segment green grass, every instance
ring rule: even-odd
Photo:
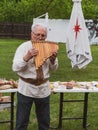
[[[78,70],[80,69],[72,69],[70,61],[67,57],[66,53],[66,49],[65,44],[59,44],[59,51],[58,55],[59,63],[59,67],[57,71],[55,72],[51,72],[51,76],[50,81],[68,81],[72,80],[83,81],[98,81],[98,46],[93,45],[91,46],[91,50],[93,58],[93,61],[84,69]],[[12,62],[14,54],[16,49],[24,40],[12,39],[0,39],[0,78],[12,79],[17,80],[18,78],[18,77],[12,70]],[[90,130],[98,130],[98,98],[97,93],[89,93],[88,112],[88,123],[90,124],[89,129]],[[83,104],[81,103],[65,103],[64,106],[64,110],[63,112],[66,117],[74,116],[75,118],[78,114],[78,116],[82,116]],[[59,102],[59,94],[52,94],[51,97],[51,125],[55,127],[57,127],[58,123]],[[82,125],[82,120],[64,120],[63,123],[63,130],[83,130]],[[31,113],[29,126],[28,130],[37,130],[37,126],[36,117],[34,111],[34,107],[33,105]],[[69,99],[83,99],[84,94],[82,93],[66,93],[64,96],[64,98]],[[5,110],[2,112],[1,110],[0,115],[0,120],[4,119],[5,117],[8,118],[9,118],[9,110]],[[0,130],[9,130],[10,127],[8,122],[8,124],[0,124]],[[16,94],[15,96],[15,101],[17,104]],[[15,107],[15,111],[16,113],[16,109]]]

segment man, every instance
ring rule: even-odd
[[[27,130],[30,115],[30,111],[33,103],[35,103],[35,110],[37,118],[38,124],[38,130],[49,130],[50,122],[50,106],[49,97],[51,92],[48,78],[50,77],[49,71],[56,70],[58,66],[57,52],[54,49],[53,55],[46,60],[42,66],[37,70],[36,70],[34,58],[38,53],[38,50],[34,48],[32,43],[38,41],[36,42],[44,41],[47,37],[47,28],[45,25],[41,24],[36,24],[31,26],[31,40],[24,43],[19,46],[16,51],[13,61],[13,71],[15,71],[19,76],[19,80],[17,97],[18,101],[17,107],[16,118],[16,130]]]
[[[88,37],[91,44],[92,44],[92,42],[95,36],[95,24],[93,20],[89,20],[86,22],[86,26],[88,30]]]

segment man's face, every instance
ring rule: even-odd
[[[94,26],[94,22],[91,20],[89,20],[87,24],[87,27],[89,30],[93,28]]]
[[[44,28],[40,26],[36,26],[35,28],[31,33],[31,38],[33,42],[38,42],[45,41],[45,40],[47,36],[47,30]]]

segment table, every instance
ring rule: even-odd
[[[87,126],[88,128],[87,121],[87,117],[88,103],[88,94],[92,92],[98,92],[98,88],[94,87],[90,89],[75,88],[75,87],[72,89],[66,89],[62,87],[60,88],[61,87],[57,88],[54,88],[53,91],[55,93],[59,93],[60,94],[59,109],[59,117],[58,124],[57,128],[53,128],[56,129],[57,129],[61,130],[62,128],[62,121],[64,120],[81,119],[83,120],[83,128],[87,130],[88,129]],[[83,116],[81,117],[79,117],[73,118],[74,117],[64,118],[63,111],[63,103],[65,103],[66,102],[83,102],[84,103],[83,112]],[[80,100],[65,100],[64,98],[64,94],[67,93],[84,93],[84,99]]]
[[[5,90],[0,90],[0,93],[10,93],[11,97],[11,102],[0,102],[0,104],[4,104],[8,103],[11,104],[10,115],[10,119],[5,121],[0,121],[0,123],[9,123],[10,121],[10,130],[14,130],[14,95],[17,91],[17,89],[7,89]]]

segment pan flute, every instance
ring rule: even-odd
[[[38,54],[39,55],[35,56],[35,61],[36,69],[38,69],[47,59],[48,57],[49,59],[50,55],[51,57],[54,51],[58,51],[59,47],[58,48],[58,43],[54,42],[46,41],[42,41],[44,42],[33,42],[33,47],[37,49],[38,50]]]

